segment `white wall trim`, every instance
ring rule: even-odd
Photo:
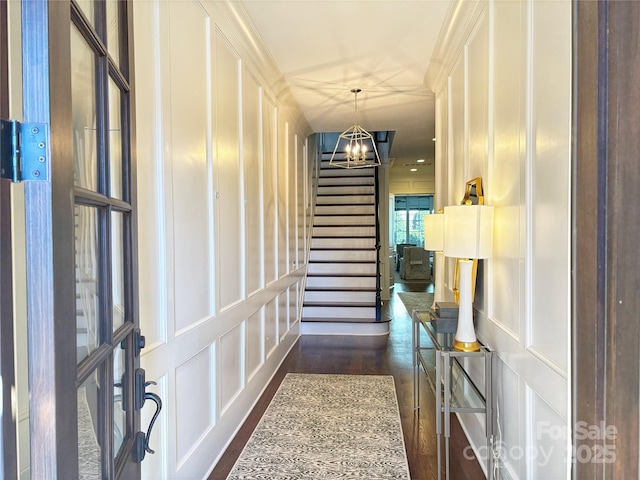
[[[338,322],[301,322],[301,335],[340,335],[363,336],[377,336],[389,334],[389,322],[354,323]]]

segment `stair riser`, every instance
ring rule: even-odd
[[[311,248],[351,248],[355,249],[370,248],[375,248],[375,238],[353,238],[349,239],[337,238],[312,238]]]
[[[317,205],[315,210],[316,214],[330,215],[353,214],[375,214],[375,205],[349,205],[329,206]]]
[[[376,298],[376,293],[372,291],[361,292],[339,291],[306,291],[304,297],[304,303],[325,303],[329,304],[334,303],[344,303],[348,302],[355,303],[370,303],[375,304]]]
[[[347,185],[343,186],[320,186],[318,189],[318,195],[335,195],[354,194],[373,195],[375,192],[374,186],[360,186]]]
[[[364,264],[328,263],[308,264],[308,275],[376,275],[376,264]]]
[[[376,252],[372,250],[356,251],[317,250],[312,250],[310,253],[310,262],[318,261],[327,262],[332,261],[336,262],[351,261],[367,261],[376,262]]]
[[[373,289],[376,287],[376,281],[375,277],[308,277],[306,284],[308,288],[351,288],[356,289],[360,288]]]
[[[360,177],[350,176],[348,177],[323,177],[319,178],[318,183],[319,188],[323,188],[328,186],[349,185],[367,185],[374,186],[374,178],[370,176],[364,177]]]
[[[347,238],[352,237],[370,237],[375,236],[375,227],[359,226],[350,226],[346,227],[338,226],[330,226],[326,227],[313,227],[313,237],[343,237]]]
[[[319,318],[335,319],[364,318],[376,319],[376,307],[303,307],[303,311],[302,315],[304,320],[305,317],[318,319]]]
[[[365,178],[369,177],[373,179],[374,175],[373,169],[347,169],[336,167],[331,167],[327,164],[326,168],[323,164],[319,179],[320,178],[332,178],[337,177],[346,178],[350,177]]]
[[[336,225],[340,226],[349,225],[362,225],[375,227],[375,217],[368,215],[361,215],[347,216],[343,215],[321,216],[316,215],[314,218],[314,226],[323,226]]]
[[[317,205],[374,205],[374,195],[330,195],[328,196],[318,196],[316,202]]]

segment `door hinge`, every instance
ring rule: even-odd
[[[21,123],[15,120],[1,120],[0,122],[0,178],[8,179],[14,182],[42,180],[47,180],[48,140],[48,124],[30,123]]]

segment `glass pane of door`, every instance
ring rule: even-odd
[[[102,451],[99,439],[100,438],[99,431],[100,405],[99,401],[100,393],[98,376],[96,371],[77,389],[78,440],[78,460],[79,478],[82,480],[98,480],[102,479],[102,466],[101,461]]]
[[[120,41],[119,34],[121,22],[119,16],[119,9],[121,5],[121,0],[106,0],[106,12],[107,40],[107,44],[110,56],[112,57],[116,65],[120,65],[120,57],[119,53],[120,45]]]
[[[121,101],[121,96],[120,91],[111,77],[109,83],[109,146],[110,190],[110,196],[119,199],[123,199],[123,177],[122,164],[123,160],[122,151]]]
[[[125,266],[124,259],[124,252],[125,248],[124,239],[124,224],[123,213],[114,211],[111,215],[111,234],[112,239],[111,244],[112,248],[111,255],[112,263],[111,268],[112,290],[112,301],[113,329],[114,331],[124,324],[125,320],[125,287],[124,270]]]
[[[95,55],[78,29],[71,27],[71,59],[72,109],[74,165],[74,180],[76,185],[93,191],[97,190],[98,173],[96,127],[96,87],[95,66],[96,60]]]
[[[76,279],[76,339],[77,361],[80,362],[89,356],[98,346],[100,341],[99,330],[101,312],[99,306],[99,280],[98,275],[99,263],[98,256],[99,252],[97,214],[96,209],[88,206],[75,206],[75,244],[76,257],[75,263]]]
[[[113,374],[114,381],[113,398],[113,437],[114,449],[113,447],[114,456],[118,454],[128,433],[126,429],[127,428],[124,393],[128,390],[129,385],[127,385],[128,379],[126,373],[126,352],[121,345],[114,349]]]

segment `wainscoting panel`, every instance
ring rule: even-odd
[[[281,341],[287,333],[289,329],[289,316],[290,312],[289,307],[289,292],[290,291],[286,290],[281,292],[278,296],[278,327],[279,341]]]
[[[216,170],[216,189],[217,229],[221,234],[216,237],[218,243],[217,274],[220,310],[224,309],[240,300],[244,295],[243,279],[244,275],[244,210],[242,194],[242,160],[240,156],[239,108],[240,82],[239,76],[240,60],[237,54],[220,32],[216,30],[215,57],[215,94]]]
[[[519,342],[521,329],[519,320],[524,314],[524,266],[522,260],[524,238],[521,231],[523,227],[522,212],[523,208],[518,203],[502,205],[502,200],[496,200],[494,215],[494,256],[491,260],[491,268],[492,294],[489,300],[491,307],[488,312],[488,317],[500,328],[504,329],[514,340]],[[495,181],[499,196],[502,186],[500,182]],[[516,164],[513,169],[518,169]],[[513,193],[518,194],[517,190]]]
[[[522,2],[499,2],[492,4],[493,66],[492,78],[493,120],[494,135],[491,144],[493,153],[491,168],[491,185],[487,192],[487,203],[495,206],[494,253],[492,260],[493,292],[489,317],[517,341],[522,336],[520,319],[524,318],[525,278],[524,270],[526,221],[524,221],[526,140],[524,125],[526,101],[524,93],[526,60],[524,20],[524,8]]]
[[[262,205],[263,178],[262,169],[262,115],[261,111],[262,97],[262,89],[251,71],[246,66],[243,71],[243,140],[244,188],[245,230],[246,286],[247,297],[257,291],[263,286],[264,278],[263,270],[264,262],[264,243]]]
[[[532,273],[531,277],[532,319],[530,330],[529,346],[540,352],[566,371],[568,366],[569,303],[570,267],[570,184],[571,46],[571,29],[565,28],[571,21],[571,4],[563,2],[535,2],[530,5],[531,51],[530,81],[532,85],[531,128],[531,145],[532,151],[531,178],[536,180],[532,185],[531,207],[532,213],[531,223]]]
[[[475,28],[466,47],[466,53],[468,88],[468,131],[469,169],[466,180],[480,176],[487,171],[488,149],[488,107],[489,101],[488,92],[488,16],[485,9],[477,21]]]
[[[246,324],[246,373],[247,381],[250,381],[252,376],[256,371],[264,362],[265,357],[264,352],[264,342],[265,338],[264,331],[264,316],[265,308],[262,307],[248,318]]]
[[[294,199],[297,206],[297,229],[296,233],[297,241],[297,266],[302,266],[306,264],[306,238],[305,233],[307,230],[307,219],[306,215],[308,202],[308,190],[305,188],[308,170],[306,150],[304,142],[299,135],[295,135],[297,173],[296,174],[296,185],[297,193]]]
[[[525,452],[528,463],[525,478],[548,479],[561,479],[568,478],[571,466],[571,457],[567,442],[568,431],[564,418],[554,409],[534,390],[527,385],[527,439]]]
[[[278,308],[277,297],[276,297],[265,305],[265,321],[264,344],[265,356],[268,358],[273,352],[279,342],[278,329]]]
[[[297,207],[298,203],[297,194],[297,183],[298,165],[296,143],[295,141],[296,137],[288,122],[286,125],[287,139],[287,164],[288,215],[288,271],[292,271],[296,269],[298,265],[298,260],[297,256],[298,252],[297,243],[298,239],[297,230],[298,224]]]
[[[447,152],[448,190],[449,198],[445,199],[443,206],[459,204],[463,197],[465,183],[468,179],[465,173],[468,169],[468,161],[466,156],[465,111],[465,67],[464,56],[462,52],[452,69],[447,81],[448,97],[448,116],[447,135],[448,145]],[[445,258],[445,270],[446,282],[451,292],[454,287],[454,261],[450,258]]]
[[[169,99],[161,93],[164,86],[170,84],[170,71],[168,62],[158,60],[168,57],[168,42],[159,41],[158,33],[162,27],[160,23],[153,23],[143,19],[161,18],[160,5],[154,2],[140,2],[135,5],[134,26],[136,41],[147,47],[135,47],[136,82],[147,86],[143,89],[136,90],[136,114],[138,121],[136,128],[137,154],[137,176],[149,180],[138,183],[137,190],[138,210],[146,214],[138,216],[138,266],[141,274],[138,286],[140,326],[146,338],[147,348],[165,343],[168,335],[173,335],[173,304],[169,305],[168,292],[173,286],[173,266],[169,262],[167,251],[173,239],[168,237],[165,218],[173,203],[170,185],[170,156],[165,154],[163,147],[168,131],[162,127],[163,103],[168,103]]]
[[[276,124],[277,112],[272,101],[263,94],[263,111],[262,115],[263,123],[263,151],[264,195],[263,206],[264,218],[265,284],[269,284],[277,279],[278,251],[278,230],[277,199],[276,195],[277,189],[277,158],[276,154],[277,142],[277,131]]]
[[[468,162],[466,142],[465,113],[465,65],[464,58],[461,53],[458,61],[453,67],[448,80],[449,101],[448,112],[448,182],[448,189],[449,197],[445,204],[450,205],[459,204],[463,198],[465,182],[469,180],[466,173],[468,169]]]
[[[187,461],[189,455],[198,445],[202,438],[214,423],[214,416],[211,411],[216,404],[212,390],[212,353],[216,353],[214,344],[203,349],[175,369],[175,412],[176,438],[175,442],[176,454],[176,462],[178,466]]]
[[[246,356],[245,343],[245,321],[238,325],[220,337],[219,346],[219,354],[218,363],[219,367],[217,384],[219,393],[220,405],[220,412],[222,416],[236,396],[239,394],[245,383],[245,360]]]
[[[467,146],[468,152],[468,170],[465,176],[466,180],[462,184],[473,178],[483,177],[483,188],[487,188],[486,183],[489,177],[482,172],[488,172],[488,108],[489,102],[488,79],[489,50],[488,45],[488,15],[485,8],[480,15],[476,22],[474,29],[465,47],[466,65],[466,122],[468,126]],[[485,292],[488,281],[488,261],[478,261],[478,265],[474,308],[479,312],[486,315]],[[456,203],[460,203],[462,196]]]
[[[170,2],[168,6],[170,69],[170,105],[171,129],[168,136],[171,146],[172,168],[174,247],[175,331],[179,332],[213,314],[211,299],[209,293],[211,289],[212,246],[211,229],[211,149],[208,141],[208,129],[211,124],[206,98],[211,98],[211,72],[202,58],[206,58],[211,41],[210,17],[197,2]],[[198,289],[191,288],[193,284],[199,285]]]
[[[277,167],[278,189],[277,201],[278,223],[278,278],[281,278],[289,272],[289,203],[289,188],[288,177],[289,173],[288,146],[288,125],[281,111],[278,111],[277,122]]]
[[[289,323],[291,328],[297,321],[298,323],[299,315],[298,315],[300,308],[299,309],[300,294],[300,282],[297,282],[289,287],[288,297],[289,295]]]
[[[520,382],[518,374],[498,355],[494,364],[497,377],[501,380],[496,383],[495,395],[496,399],[495,415],[497,416],[497,422],[500,426],[500,431],[496,432],[496,441],[501,448],[500,455],[500,461],[510,473],[510,478],[518,478],[522,476],[518,473],[524,469],[523,457],[519,455],[517,450],[518,446],[523,444],[525,430],[524,425],[524,407],[524,396],[520,396]]]

